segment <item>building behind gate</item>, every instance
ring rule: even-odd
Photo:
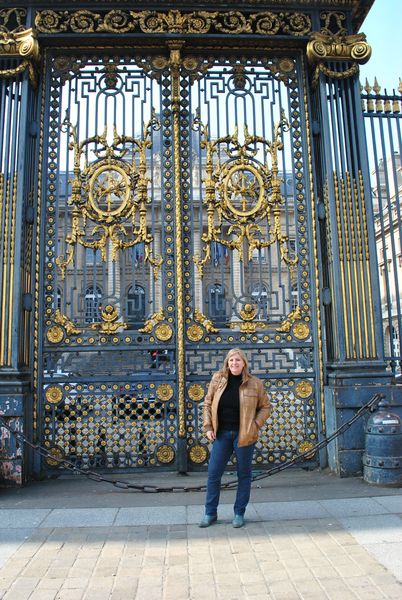
[[[154,469],[187,472],[205,468],[210,450],[201,426],[203,401],[210,378],[232,346],[246,350],[252,372],[263,378],[274,409],[255,449],[255,467],[264,470],[305,452],[308,467],[327,466],[343,477],[360,473],[364,438],[362,421],[319,453],[313,448],[379,391],[397,411],[401,411],[401,174],[400,91],[387,96],[367,85],[361,97],[358,66],[370,58],[371,48],[359,28],[371,5],[371,0],[228,2],[116,3],[32,0],[5,2],[0,9],[0,411],[9,426],[46,450],[42,455],[18,444],[3,427],[0,466],[3,483],[20,485],[30,478],[64,472],[63,459],[82,469],[117,472]]]

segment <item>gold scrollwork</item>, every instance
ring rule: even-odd
[[[326,29],[322,29],[321,32],[313,32],[307,45],[306,51],[308,60],[310,64],[315,65],[315,69],[313,79],[313,85],[317,84],[320,73],[324,73],[327,77],[341,79],[350,77],[359,72],[359,64],[364,64],[371,58],[371,48],[366,41],[366,36],[364,33],[352,35],[347,35],[344,29],[337,34],[333,34]],[[328,67],[325,63],[329,61],[339,61],[352,62],[352,65],[342,70],[335,70]]]
[[[191,401],[198,402],[202,400],[204,396],[204,391],[203,387],[199,384],[193,384],[189,386],[188,391],[188,395]]]
[[[297,320],[301,319],[301,310],[299,306],[297,306],[294,310],[290,312],[278,328],[276,328],[276,331],[281,332],[289,332],[292,327],[293,323]]]
[[[50,404],[57,404],[61,401],[63,397],[63,393],[62,389],[58,386],[50,386],[46,389],[45,394],[46,401]]]
[[[76,325],[65,315],[63,315],[59,309],[56,309],[54,319],[55,322],[63,327],[68,335],[76,335],[81,334],[82,330],[76,327]]]
[[[39,59],[39,46],[36,34],[31,28],[13,31],[8,31],[3,28],[0,31],[0,56],[13,57],[17,57],[23,60],[18,67],[8,69],[0,70],[0,77],[13,77],[28,69],[29,77],[32,85],[36,88],[37,82],[34,65]]]
[[[168,324],[167,323],[163,323],[156,326],[154,331],[157,338],[162,341],[167,341],[172,338],[173,332],[172,327]]]
[[[157,459],[160,463],[165,464],[169,464],[173,462],[175,458],[175,453],[172,447],[166,444],[162,444],[156,449],[156,453]]]
[[[254,305],[250,303],[246,303],[243,307],[239,312],[240,317],[243,319],[243,322],[232,322],[229,326],[233,329],[239,327],[242,333],[255,333],[258,328],[265,328],[266,324],[261,322],[252,322],[258,313],[258,309]]]
[[[145,254],[144,260],[153,267],[155,281],[158,277],[159,270],[164,258],[160,256],[153,256],[151,249],[153,238],[147,227],[147,212],[149,179],[146,174],[146,150],[152,147],[151,132],[161,127],[153,111],[151,119],[144,126],[143,139],[137,139],[130,136],[119,136],[115,126],[112,145],[108,145],[106,128],[103,134],[91,137],[79,142],[77,138],[77,127],[72,125],[66,116],[63,126],[70,134],[70,148],[74,150],[74,177],[71,181],[72,193],[67,203],[72,207],[72,231],[66,238],[67,256],[57,256],[56,263],[64,280],[67,267],[73,262],[75,248],[77,244],[100,251],[103,262],[108,262],[107,249],[111,244],[111,259],[115,262],[118,251],[127,249],[143,243]],[[92,144],[97,144],[96,152],[97,160],[81,169],[81,162],[84,151]],[[91,232],[86,231],[88,219],[95,224]],[[132,156],[129,162],[125,158],[129,150],[128,145],[132,146]],[[138,167],[135,161],[138,154]],[[130,232],[126,229],[130,225]]]
[[[156,391],[156,395],[158,399],[164,402],[166,402],[170,400],[173,396],[174,392],[172,386],[168,384],[161,384],[157,387]]]
[[[311,383],[309,381],[303,380],[298,383],[295,388],[296,393],[298,397],[302,398],[306,398],[310,396],[311,395],[313,391],[313,387]]]
[[[281,259],[285,262],[292,273],[298,257],[291,258],[288,254],[288,236],[281,231],[281,206],[285,201],[280,189],[282,180],[279,176],[278,159],[278,152],[283,149],[282,134],[290,129],[289,123],[282,112],[281,119],[274,129],[274,140],[271,142],[260,136],[250,135],[247,126],[244,127],[244,143],[240,144],[236,127],[234,134],[210,141],[208,130],[197,115],[193,123],[193,129],[200,132],[201,140],[201,148],[206,149],[205,204],[207,208],[207,231],[202,236],[204,257],[194,255],[193,260],[202,279],[205,264],[211,259],[211,247],[213,242],[220,243],[232,251],[237,250],[240,261],[244,260],[244,241],[248,243],[248,261],[252,261],[253,251],[269,247],[275,243],[279,245]],[[251,148],[260,143],[265,153],[271,156],[272,169],[255,159],[257,150]],[[220,145],[225,145],[228,159],[222,163],[219,158],[214,166],[214,155],[218,155]],[[264,218],[268,222],[270,239],[262,239],[262,230],[259,224]],[[229,223],[227,238],[223,237],[222,226],[224,220]]]
[[[200,464],[205,463],[208,458],[209,454],[209,452],[206,446],[200,444],[196,444],[191,447],[188,454],[191,461],[192,462],[196,464]]]
[[[218,333],[219,330],[215,327],[214,326],[211,320],[209,319],[202,313],[196,308],[194,310],[194,319],[196,322],[201,324],[208,333]]]
[[[145,322],[144,327],[140,328],[138,331],[142,333],[151,333],[156,324],[166,318],[165,317],[165,316],[163,308],[160,308],[158,312],[153,313],[149,319]]]
[[[35,25],[38,31],[50,34],[69,31],[76,33],[92,33],[96,32],[125,33],[139,31],[148,34],[172,33],[181,34],[206,34],[214,31],[220,34],[244,34],[269,35],[285,34],[297,37],[307,35],[311,32],[312,26],[311,16],[300,12],[275,12],[265,11],[249,14],[238,11],[196,11],[187,13],[174,9],[166,11],[153,11],[113,10],[101,13],[87,10],[67,11],[54,11],[49,9],[36,12]]]
[[[117,321],[118,317],[118,312],[117,308],[112,306],[113,305],[107,304],[103,310],[102,308],[101,314],[102,322],[97,323],[93,323],[90,325],[90,329],[97,330],[108,335],[115,333],[120,328],[126,329],[128,326],[128,324],[123,322]]]

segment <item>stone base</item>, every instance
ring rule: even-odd
[[[384,399],[389,405],[391,411],[402,415],[402,385],[383,385],[374,383],[370,385],[328,386],[324,391],[326,422],[326,435],[329,436],[351,418],[365,404],[377,393],[384,393]],[[328,465],[330,469],[340,477],[362,476],[363,471],[362,456],[365,449],[365,424],[371,413],[364,415],[342,434],[330,443],[327,447]]]

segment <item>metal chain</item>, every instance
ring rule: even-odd
[[[95,472],[77,467],[71,461],[53,456],[50,451],[39,444],[35,444],[28,440],[25,435],[12,429],[4,420],[0,415],[0,426],[6,429],[20,442],[27,445],[40,455],[53,461],[57,462],[66,469],[76,473],[80,474],[93,481],[110,483],[117,488],[145,493],[176,492],[197,492],[206,490],[206,484],[198,486],[173,486],[163,487],[151,485],[137,485],[126,481],[114,480]],[[373,411],[380,400],[384,398],[384,394],[378,392],[364,405],[353,416],[330,435],[306,451],[285,462],[259,474],[253,476],[251,481],[258,481],[280,472],[310,457],[323,448],[349,428],[368,411]],[[237,479],[226,482],[221,485],[221,489],[234,489],[237,485]]]

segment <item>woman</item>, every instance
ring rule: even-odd
[[[271,409],[264,387],[263,382],[249,373],[247,359],[242,350],[235,348],[227,352],[222,369],[213,375],[204,403],[203,422],[204,433],[213,444],[208,469],[208,476],[205,507],[205,514],[199,525],[201,527],[208,527],[216,522],[220,491],[221,479],[229,459],[234,451],[236,458],[238,483],[232,526],[238,528],[244,526],[244,516],[250,495],[252,472],[252,461],[255,444],[258,438],[259,430],[270,415]]]

